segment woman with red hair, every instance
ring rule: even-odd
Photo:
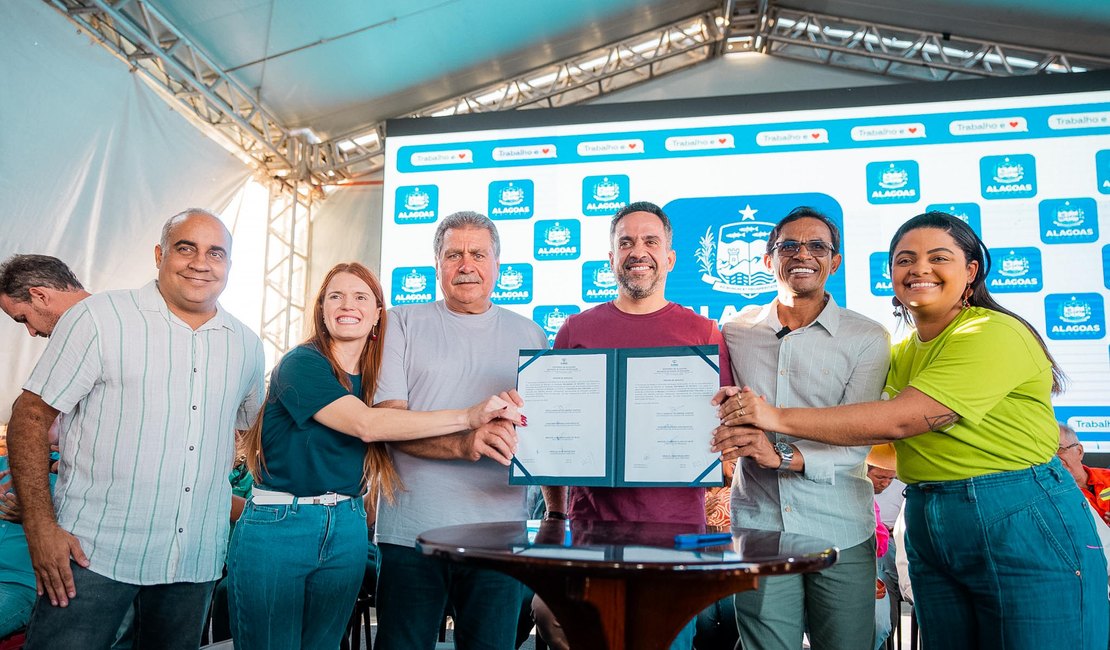
[[[368,487],[390,499],[400,483],[383,442],[436,436],[478,427],[498,418],[504,427],[519,423],[519,397],[512,390],[465,409],[419,412],[371,408],[382,357],[381,333],[385,331],[382,287],[372,272],[358,263],[338,264],[327,274],[315,302],[312,333],[305,343],[289,351],[273,370],[265,406],[245,440],[247,463],[257,483],[253,494],[236,526],[228,557],[230,622],[236,649],[337,648],[363,578],[368,544],[366,514],[361,496]]]

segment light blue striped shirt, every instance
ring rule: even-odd
[[[59,321],[47,347],[24,388],[62,412],[61,461],[54,500],[59,526],[77,536],[94,572],[124,583],[141,584],[212,581],[221,576],[227,548],[231,489],[226,477],[233,458],[235,429],[247,429],[258,413],[262,397],[264,358],[259,337],[223,309],[195,331],[170,312],[154,281],[138,290],[97,293],[69,309]]]
[[[777,299],[767,306],[746,308],[723,327],[736,385],[749,387],[779,407],[819,407],[879,400],[890,362],[889,334],[881,325],[855,312],[839,308],[831,297],[816,321],[778,338],[782,325],[777,316]],[[866,476],[865,459],[870,447],[837,447],[768,431],[771,442],[781,441],[793,444],[805,459],[803,473],[762,468],[746,457],[736,466],[731,495],[731,517],[734,526],[810,535],[845,549],[861,544],[876,532],[872,484]]]

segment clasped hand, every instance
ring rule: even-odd
[[[509,389],[470,408],[468,414],[471,427],[468,437],[467,444],[470,460],[475,461],[484,456],[488,457],[505,466],[509,466],[517,447],[518,439],[515,426],[527,426],[526,417],[521,414],[519,408],[525,404],[516,389]]]
[[[721,454],[722,462],[742,457],[752,458],[760,467],[777,468],[781,461],[765,432],[774,428],[770,424],[774,419],[774,408],[766,403],[764,398],[755,394],[750,387],[745,386],[742,390],[734,386],[729,386],[720,389],[711,402],[717,406],[721,425],[714,430],[711,450]]]

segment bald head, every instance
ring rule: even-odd
[[[192,217],[200,217],[209,219],[216,223],[225,232],[228,248],[228,254],[230,254],[230,247],[232,238],[230,233],[219,218],[210,211],[198,208],[189,208],[167,219],[163,225],[159,244],[162,250],[167,250],[169,245],[173,240],[174,231]]]

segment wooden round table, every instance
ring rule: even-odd
[[[755,588],[761,576],[819,571],[836,563],[838,550],[827,542],[799,535],[733,528],[731,542],[692,548],[675,546],[675,535],[723,531],[686,525],[633,522],[530,521],[460,525],[429,530],[418,536],[417,545],[424,554],[500,571],[522,581],[541,597],[561,623],[574,650],[613,649],[666,650],[683,627],[702,610],[727,595]]]

